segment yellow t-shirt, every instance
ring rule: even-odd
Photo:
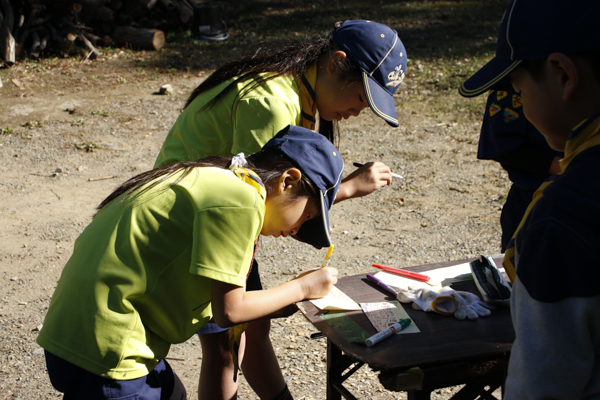
[[[192,102],[180,115],[167,136],[154,166],[155,168],[181,161],[191,161],[214,155],[228,157],[242,152],[247,156],[257,152],[282,129],[289,125],[300,125],[302,110],[298,82],[292,75],[283,75],[264,82],[247,93],[243,91],[248,82],[240,84],[210,108],[201,109],[234,80],[229,80],[198,96]],[[237,96],[241,93],[245,93],[239,100]],[[250,81],[251,86],[255,81]]]
[[[73,254],[64,268],[37,342],[51,353],[95,374],[115,379],[134,379],[148,374],[167,353],[171,344],[183,342],[195,334],[212,316],[210,292],[210,280],[216,280],[244,287],[257,239],[264,219],[265,205],[257,190],[241,180],[230,171],[211,167],[198,167],[174,186],[169,187],[182,173],[177,173],[158,186],[142,193],[138,192],[121,202],[116,199],[101,209],[90,224],[76,240]]]

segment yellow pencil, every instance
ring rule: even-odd
[[[335,245],[331,244],[325,257],[325,259],[323,263],[321,268],[323,268],[327,267],[329,259],[331,256]]]

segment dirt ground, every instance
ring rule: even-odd
[[[91,219],[96,207],[118,184],[152,166],[163,141],[190,92],[205,76],[198,71],[178,72],[136,68],[135,60],[150,57],[147,53],[120,52],[88,63],[61,59],[40,66],[24,63],[0,71],[0,129],[0,302],[0,399],[47,399],[60,397],[46,377],[43,352],[35,341],[61,270],[72,251],[73,242]],[[402,267],[499,253],[500,230],[498,220],[509,185],[508,177],[496,163],[476,160],[480,114],[471,110],[483,107],[483,99],[467,100],[460,98],[455,89],[434,93],[411,84],[410,72],[397,97],[400,127],[394,130],[368,111],[342,124],[342,140],[339,147],[346,162],[346,173],[353,171],[352,162],[382,161],[405,177],[371,195],[337,204],[332,211],[333,237],[336,249],[330,263],[344,276],[373,271],[372,262]],[[325,341],[308,338],[315,329],[299,314],[272,322],[272,339],[291,390],[296,399],[321,399],[325,397]],[[263,238],[258,256],[264,286],[271,287],[304,270],[319,265],[325,253],[290,239]],[[202,354],[196,337],[173,347],[169,359],[187,387],[189,398],[194,399]],[[377,374],[364,367],[345,384],[361,398],[380,399],[406,398],[404,394],[386,392],[376,379]],[[240,398],[257,398],[242,378]],[[155,94],[167,82],[175,89],[172,95]],[[446,389],[436,392],[435,399],[446,399],[454,389]]]

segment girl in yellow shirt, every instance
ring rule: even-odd
[[[73,253],[62,273],[37,341],[46,351],[47,368],[52,384],[69,399],[92,399],[136,398],[142,400],[185,399],[185,389],[164,359],[171,344],[186,341],[211,319],[223,328],[259,319],[306,298],[319,298],[327,295],[336,281],[337,271],[332,268],[319,268],[272,289],[247,292],[245,286],[258,235],[283,236],[295,235],[306,221],[314,221],[310,236],[329,243],[329,211],[339,190],[344,162],[335,147],[323,136],[300,127],[288,127],[280,136],[269,141],[262,150],[246,159],[242,153],[232,158],[214,157],[192,162],[183,162],[149,171],[130,179],[104,200],[93,220],[76,241]]]

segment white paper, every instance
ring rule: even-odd
[[[361,307],[357,303],[344,293],[340,290],[337,287],[333,286],[333,290],[325,297],[320,299],[314,300],[310,300],[311,303],[321,310],[329,310],[348,311],[361,310]]]
[[[428,283],[381,271],[375,274],[376,277],[390,286],[394,286],[403,289],[407,289],[409,286],[413,288],[424,288],[435,291],[456,281],[454,278],[459,275],[467,273],[471,273],[470,265],[468,262],[463,264],[421,272],[418,273],[431,277],[430,281]]]

